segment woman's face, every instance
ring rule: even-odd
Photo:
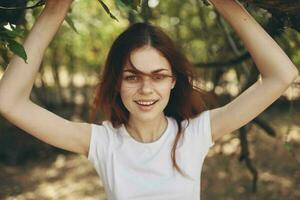
[[[128,60],[123,68],[120,95],[123,103],[129,112],[129,117],[144,121],[150,121],[163,116],[163,111],[169,100],[171,89],[175,86],[176,80],[172,77],[172,72],[171,67],[168,61],[161,53],[151,46],[145,46],[132,52],[131,51],[130,60],[132,64],[138,71],[133,68]]]

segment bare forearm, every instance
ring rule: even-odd
[[[12,104],[18,101],[29,99],[30,93],[35,80],[36,75],[38,71],[45,51],[55,34],[59,28],[67,12],[71,3],[71,0],[64,0],[59,6],[57,3],[55,7],[51,5],[47,5],[37,20],[35,24],[26,39],[23,45],[26,51],[28,58],[27,63],[17,56],[14,56],[11,60],[0,82],[0,100],[2,104],[8,103]]]
[[[280,47],[266,32],[255,20],[243,7],[243,6],[234,0],[210,0],[214,5],[218,11],[232,26],[243,41],[246,47],[251,55],[259,70],[261,74],[262,78],[276,78],[284,81],[289,82],[293,81],[299,73],[297,69],[292,62]]]

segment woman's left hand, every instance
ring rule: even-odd
[[[67,7],[67,8],[72,4],[73,0],[47,0],[46,3],[45,9],[46,8],[53,10],[53,9],[58,10],[63,9]]]

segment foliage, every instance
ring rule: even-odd
[[[27,56],[25,51],[23,47],[20,43],[16,41],[16,38],[21,37],[24,31],[21,27],[17,27],[11,24],[10,23],[7,29],[7,26],[0,26],[0,46],[3,48],[7,48],[14,53],[22,58],[26,61],[27,61]]]
[[[14,53],[22,58],[26,61],[27,60],[27,56],[23,46],[18,42],[17,43],[17,38],[21,38],[23,36],[22,31],[23,33],[22,27],[26,22],[24,17],[25,15],[25,10],[29,8],[35,8],[44,5],[44,0],[41,0],[35,3],[34,5],[26,6],[27,2],[25,0],[11,1],[6,1],[2,0],[0,3],[0,44],[1,49],[8,49]],[[140,0],[115,0],[123,6],[131,8],[136,10],[140,4]],[[119,21],[112,13],[107,5],[101,0],[97,0],[101,5],[107,14],[113,19]],[[78,32],[71,17],[67,16],[65,20],[74,31]]]

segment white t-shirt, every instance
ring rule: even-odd
[[[197,117],[190,120],[189,126],[185,129],[184,136],[177,145],[176,160],[179,167],[189,176],[193,178],[193,180],[185,177],[172,167],[171,154],[172,147],[178,128],[175,119],[167,116],[168,124],[166,130],[160,138],[151,143],[143,143],[136,140],[129,135],[124,125],[119,128],[115,129],[109,121],[105,121],[100,125],[92,124],[92,132],[88,157],[89,160],[94,166],[103,183],[108,200],[200,200],[200,186],[202,166],[209,149],[213,144],[211,134],[209,110],[200,113]],[[184,128],[187,124],[187,119],[181,122]]]

